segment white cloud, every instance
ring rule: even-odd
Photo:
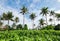
[[[0,14],[4,12],[12,11],[14,16],[17,17],[19,17],[20,21],[19,23],[21,23],[22,25],[23,21],[23,15],[18,13],[20,12],[19,11],[8,6],[6,8],[1,6],[0,7],[1,8],[0,11],[1,13]],[[31,30],[32,27],[31,22],[31,21],[25,17],[25,22]],[[10,20],[10,25],[12,25],[12,22]],[[7,24],[6,20],[4,23],[5,24]]]
[[[4,2],[5,4],[7,0],[0,0],[0,5],[4,5]]]
[[[31,3],[29,7],[32,8],[36,7],[35,6],[35,4]]]
[[[8,6],[5,8],[1,6],[0,9],[1,7],[0,11],[4,12],[5,10],[5,12],[10,11],[12,11],[14,16],[17,17],[19,17],[20,21],[18,24],[22,23],[20,24],[22,24],[23,20],[23,15],[18,13],[20,12],[19,11]],[[38,10],[34,9],[36,10],[31,11],[37,14],[35,15],[38,17],[36,17],[34,22],[36,26],[35,26],[36,28],[39,22],[39,19],[43,17],[40,15],[38,14],[40,14],[40,10]],[[29,18],[28,20],[25,16],[25,22],[28,26],[31,30],[32,28],[32,20],[31,22]],[[49,14],[48,16],[48,20],[50,18]],[[55,21],[56,23],[56,24],[60,22]],[[7,20],[6,22],[3,23],[6,24],[7,24]],[[11,20],[10,23],[11,24],[12,24]],[[58,10],[58,12],[59,12],[59,11]],[[1,13],[0,12],[0,14],[1,14]],[[50,25],[50,22],[49,23]],[[53,22],[52,21],[52,23],[53,23]]]
[[[59,2],[60,2],[60,0],[56,0]]]
[[[55,12],[60,14],[60,10],[59,10],[55,11]]]
[[[42,1],[40,0],[33,0],[33,3],[36,3]]]
[[[15,0],[16,4],[19,5],[20,4],[20,0]]]
[[[4,12],[12,11],[13,12],[13,14],[15,17],[19,17],[20,21],[18,24],[21,23],[22,24],[23,21],[23,15],[22,14],[19,14],[19,11],[17,9],[12,8],[10,6],[2,6],[2,4],[4,5],[3,3],[4,3],[4,0],[2,4],[0,4],[0,14]],[[33,0],[33,3],[31,3],[30,8],[35,8],[35,9],[30,11],[30,12],[36,13],[36,15],[37,17],[36,17],[34,22],[36,26],[35,27],[38,25],[39,21],[40,18],[42,18],[42,16],[40,15],[40,10],[37,10],[35,7],[37,6],[34,3],[40,2],[40,0]],[[32,21],[30,19],[28,19],[25,17],[25,22],[28,26],[31,29],[32,28]],[[19,4],[20,3],[19,0],[16,3]],[[51,8],[51,10],[55,10],[55,8]],[[7,24],[7,22],[4,22],[4,24]],[[60,10],[57,11],[56,12],[60,12]],[[50,16],[48,16],[48,19],[50,18]],[[10,24],[12,24],[12,22],[10,21]],[[60,23],[56,21],[56,23]],[[29,0],[28,0],[29,1]],[[50,23],[49,24],[50,24]]]
[[[51,10],[55,11],[56,8],[53,7],[53,8],[48,9]]]

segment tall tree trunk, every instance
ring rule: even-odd
[[[40,30],[41,28],[41,23],[40,25]]]
[[[8,21],[8,26],[9,24],[9,19]]]
[[[52,26],[52,22],[51,20],[51,24]]]
[[[49,25],[52,25],[52,21],[50,21],[51,24]],[[50,17],[51,19],[51,16]]]
[[[24,18],[24,13],[23,16],[23,29],[24,27],[24,23],[25,19]]]
[[[1,21],[1,15],[0,17],[0,23]]]
[[[53,15],[54,23],[54,27],[55,25],[55,17],[54,16],[56,15]]]
[[[3,19],[3,24],[4,22],[4,17]]]
[[[15,22],[15,29],[17,28],[17,24],[16,26],[17,22]]]
[[[46,24],[48,27],[47,17],[47,13],[46,16]]]
[[[34,30],[34,20],[32,20],[32,27]]]
[[[58,19],[56,19],[58,23],[59,24],[60,24],[59,21],[60,21],[58,17],[56,18]]]

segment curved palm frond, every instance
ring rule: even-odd
[[[41,9],[41,13],[39,13],[43,15],[43,16],[47,14],[48,14],[48,7],[44,7]]]
[[[21,9],[21,10],[20,14],[21,13],[24,15],[28,10],[24,5]]]
[[[35,13],[32,13],[30,16],[31,20],[34,20],[36,16]]]

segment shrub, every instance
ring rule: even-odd
[[[50,25],[43,27],[42,30],[54,30],[54,26]]]
[[[5,31],[0,31],[0,41],[60,41],[60,31],[50,30],[17,30],[9,31],[11,30],[7,31],[9,30]]]
[[[59,24],[55,26],[54,30],[60,30],[60,24]]]
[[[22,25],[20,23],[18,26],[17,24],[17,29],[23,30],[22,29]]]
[[[28,30],[27,24],[25,24],[23,29],[26,30]]]

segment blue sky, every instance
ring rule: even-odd
[[[6,0],[7,1],[3,0],[3,1],[5,1],[5,2],[2,2],[1,0],[0,1],[1,3],[4,3],[4,6],[9,6],[16,9],[18,8],[18,9],[24,5],[29,8],[30,5],[35,5],[32,7],[33,9],[37,8],[38,9],[42,8],[42,7],[56,8],[56,9],[60,9],[60,6],[59,5],[60,5],[60,2],[58,2],[58,0],[37,0],[37,1],[36,0]],[[34,8],[33,7],[34,7]]]
[[[8,6],[15,9],[20,10],[20,8],[24,5],[30,10],[34,9],[32,10],[36,9],[37,9],[37,10],[42,8],[43,7],[49,7],[49,9],[54,8],[55,10],[59,10],[60,8],[59,4],[60,6],[60,1],[58,0],[0,0],[0,4],[4,6],[2,7],[7,7]]]
[[[19,8],[21,8],[24,5],[29,8],[30,7],[30,9],[39,9],[43,7],[49,7],[50,8],[60,9],[60,6],[59,7],[60,3],[59,0],[0,0],[0,4],[3,4],[3,6],[7,7],[6,6],[9,6],[12,7],[12,8],[17,9],[19,10]],[[33,5],[32,7],[31,5]],[[4,3],[4,4],[3,3]],[[30,6],[31,6],[31,7]]]
[[[42,16],[38,14],[40,13],[40,9],[44,7],[49,7],[49,10],[55,10],[58,13],[60,12],[60,0],[0,0],[0,16],[4,12],[12,11],[13,12],[13,14],[15,17],[18,16],[20,18],[20,23],[22,23],[22,19],[23,18],[22,15],[21,16],[19,12],[20,12],[20,8],[22,8],[23,5],[26,6],[31,14],[33,12],[36,13],[36,15],[37,16],[35,20],[36,27],[38,25],[38,21]],[[29,16],[30,14],[26,14],[25,19],[26,19],[26,23],[28,24],[29,27],[33,25],[31,25],[32,21],[29,19]],[[21,19],[20,16],[22,17]]]

